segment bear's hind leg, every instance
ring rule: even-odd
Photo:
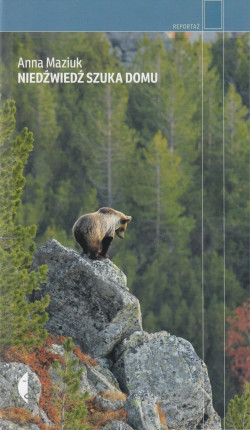
[[[83,251],[82,255],[83,254],[88,254],[89,252],[89,248],[87,242],[84,237],[82,233],[78,230],[77,229],[74,233],[75,238],[77,242],[81,247]]]
[[[94,260],[99,258],[100,244],[100,242],[94,242],[96,243],[92,243],[89,247],[89,254],[90,252],[89,258]]]
[[[105,258],[109,258],[108,254],[107,253],[109,247],[113,239],[112,237],[105,237],[102,241],[102,247],[101,254],[99,254]]]

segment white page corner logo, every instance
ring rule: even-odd
[[[18,383],[18,391],[23,400],[27,403],[28,403],[28,372],[26,372],[21,378]]]

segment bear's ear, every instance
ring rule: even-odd
[[[125,219],[122,219],[122,223],[130,223],[132,221],[132,217],[130,216],[125,216]]]

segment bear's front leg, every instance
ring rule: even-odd
[[[107,253],[109,247],[113,239],[113,237],[104,237],[104,239],[102,241],[102,249],[100,255],[105,258],[109,258],[108,254]]]

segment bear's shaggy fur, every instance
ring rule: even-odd
[[[127,227],[127,223],[131,222],[132,218],[131,216],[127,216],[121,212],[115,210],[111,208],[105,207],[93,213],[89,213],[81,216],[75,223],[72,229],[73,235],[76,241],[83,249],[83,253],[89,255],[91,259],[96,259],[101,256],[109,259],[107,252],[116,232],[118,237],[123,239],[125,231]]]

